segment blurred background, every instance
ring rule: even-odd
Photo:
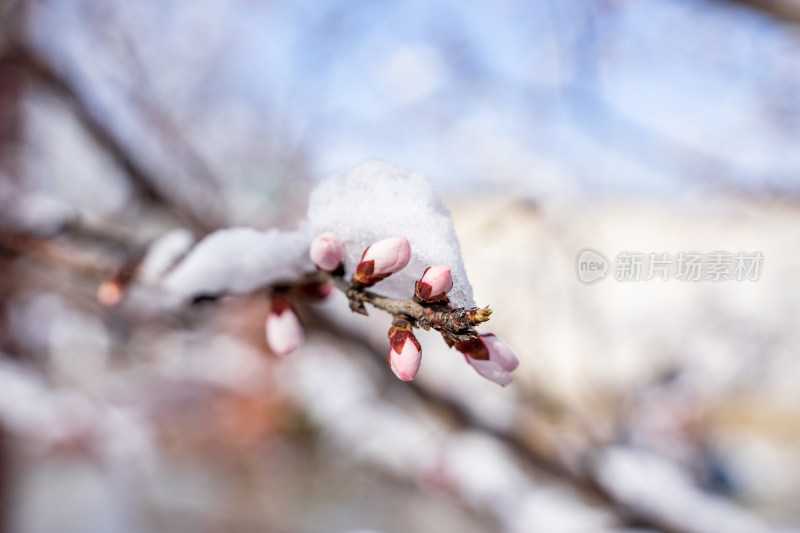
[[[0,35],[0,530],[19,533],[141,531],[323,533],[470,532],[787,532],[800,530],[800,336],[797,329],[800,255],[800,3],[796,0],[619,0],[296,2],[265,0],[2,0]],[[299,309],[308,330],[307,345],[287,360],[269,354],[262,333],[268,303],[262,294],[202,302],[165,314],[145,293],[126,290],[148,282],[138,265],[151,242],[178,229],[197,238],[224,226],[293,228],[305,215],[307,195],[316,182],[375,156],[428,175],[451,211],[477,302],[495,310],[488,328],[510,343],[523,362],[506,390],[482,379],[435,335],[421,334],[425,355],[419,377],[410,384],[397,381],[386,366],[388,316],[352,316],[343,297]],[[603,253],[760,252],[764,258],[757,281],[603,281],[587,286],[576,277],[576,257],[587,246]]]

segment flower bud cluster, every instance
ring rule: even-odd
[[[392,371],[401,380],[410,381],[417,375],[421,363],[422,347],[411,329],[417,325],[426,328],[433,327],[442,331],[446,341],[464,355],[468,363],[483,377],[504,386],[512,381],[511,372],[518,366],[518,359],[508,345],[492,334],[477,335],[471,327],[489,319],[490,309],[452,309],[447,295],[453,288],[451,269],[444,265],[435,265],[427,268],[414,286],[414,300],[409,303],[424,311],[414,316],[407,316],[403,311],[396,315],[388,334],[390,343],[389,364]],[[363,301],[374,295],[365,292],[366,289],[406,267],[411,259],[411,246],[406,237],[396,236],[379,241],[367,247],[364,251],[352,277],[347,291],[353,309],[363,309]],[[274,353],[285,355],[297,348],[303,340],[302,325],[287,301],[275,297],[267,322],[267,340]],[[345,246],[333,233],[323,233],[314,239],[310,248],[310,258],[320,271],[329,272],[334,279],[342,279],[344,275]],[[311,293],[324,296],[329,288],[325,284],[313,287]]]

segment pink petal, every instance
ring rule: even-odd
[[[505,371],[510,372],[516,369],[519,365],[519,361],[517,357],[508,345],[493,334],[483,334],[480,337],[488,348],[490,360],[496,363]]]
[[[502,386],[506,386],[513,381],[511,374],[496,363],[490,360],[479,360],[466,357],[469,364],[482,376]]]

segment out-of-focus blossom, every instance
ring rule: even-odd
[[[113,307],[119,304],[123,297],[124,292],[120,283],[114,279],[110,279],[102,282],[98,287],[96,295],[98,302],[105,307]]]
[[[265,327],[266,338],[268,345],[273,352],[279,355],[288,355],[297,349],[304,341],[304,334],[302,325],[298,317],[287,301],[279,297],[275,297],[272,304],[272,307],[267,317]]]
[[[319,269],[327,271],[335,271],[340,267],[345,256],[345,246],[331,233],[323,233],[315,238],[311,245],[310,252],[310,258]]]

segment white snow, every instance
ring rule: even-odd
[[[200,242],[182,262],[164,279],[163,286],[170,292],[184,298],[189,298],[203,294],[219,294],[227,292],[244,293],[272,283],[293,279],[315,269],[308,255],[309,237],[306,231],[284,232],[274,229],[263,232],[249,228],[228,228],[213,233]]]
[[[189,250],[194,242],[194,238],[189,230],[179,228],[171,231],[162,236],[151,244],[138,271],[138,277],[141,282],[152,284],[157,283]]]
[[[407,298],[413,295],[415,281],[419,279],[427,267],[441,264],[451,268],[454,286],[449,295],[455,306],[470,307],[474,305],[471,288],[462,262],[459,244],[449,214],[428,180],[423,176],[384,161],[372,160],[360,164],[349,172],[324,181],[313,190],[309,202],[308,217],[296,231],[286,232],[274,229],[263,232],[247,228],[231,228],[218,231],[201,241],[175,269],[165,277],[163,285],[170,292],[182,298],[228,292],[246,292],[275,282],[293,280],[316,269],[308,257],[311,238],[325,232],[331,232],[346,245],[345,265],[347,277],[352,275],[365,249],[372,243],[392,236],[405,236],[411,244],[412,257],[408,267],[375,285],[375,291],[393,298]]]
[[[451,268],[454,286],[449,296],[455,306],[468,307],[474,306],[472,291],[465,272],[458,242],[450,216],[428,179],[419,173],[411,172],[391,163],[378,160],[369,160],[360,164],[348,172],[323,182],[312,191],[309,203],[308,221],[313,235],[328,231],[344,242],[347,251],[345,262],[347,275],[352,275],[366,247],[375,242],[392,236],[405,236],[411,244],[412,257],[408,267],[375,285],[375,291],[390,297],[407,298],[413,295],[414,282],[420,278],[427,267],[441,264]]]

